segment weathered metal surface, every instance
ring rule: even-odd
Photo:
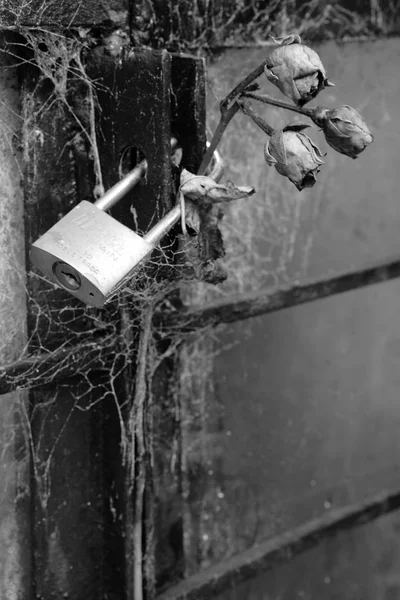
[[[129,20],[129,0],[86,0],[82,2],[72,0],[60,2],[53,0],[32,0],[24,3],[19,0],[0,0],[0,28],[41,27],[52,27],[56,29],[65,28],[101,26],[108,27],[127,27]]]
[[[75,476],[80,480],[89,471],[92,477],[90,489],[95,489],[102,475],[97,472],[97,467],[84,460],[79,461],[79,449],[71,442],[73,461],[77,461],[77,473],[68,471],[70,464],[64,465],[62,457],[58,455],[60,446],[65,449],[59,442],[65,440],[64,436],[66,432],[70,435],[70,430],[66,428],[57,429],[57,424],[64,423],[79,427],[83,427],[80,434],[94,440],[94,445],[97,445],[100,434],[96,426],[92,424],[91,419],[75,421],[70,415],[71,407],[77,408],[76,397],[72,399],[69,393],[61,394],[60,390],[57,395],[58,399],[65,399],[66,413],[54,404],[55,398],[53,391],[43,390],[37,402],[32,424],[39,456],[39,467],[37,471],[39,485],[44,487],[46,493],[48,483],[54,484],[61,495],[64,489],[65,483],[58,478],[59,473],[54,473],[53,477],[48,478],[48,473],[43,471],[42,465],[52,465],[54,458],[69,474],[72,481]],[[68,545],[64,520],[61,518],[62,530],[59,529],[58,511],[60,510],[60,505],[53,501],[54,497],[43,495],[42,490],[38,488],[38,498],[41,503],[40,508],[43,512],[43,506],[50,511],[42,522],[38,521],[38,531],[43,525],[43,532],[46,522],[49,529],[39,540],[40,556],[37,554],[39,569],[39,594],[48,593],[48,598],[64,589],[71,590],[63,593],[70,593],[79,598],[77,590],[88,586],[87,598],[99,591],[95,586],[100,585],[99,579],[87,577],[87,568],[90,563],[86,556],[94,547],[97,559],[101,551],[98,545],[97,531],[93,537],[87,536],[87,544],[82,543],[82,555],[76,557],[80,559],[81,569],[78,573],[76,586],[68,580],[67,574],[69,566],[75,567]],[[388,278],[398,276],[398,262],[382,270],[369,269],[356,276],[354,281],[348,275],[338,278],[332,286],[332,282],[319,282],[316,287],[308,286],[302,286],[286,290],[272,301],[272,310],[277,310],[282,307],[316,299],[316,293],[320,298],[341,291],[351,289],[355,280],[361,286]],[[105,562],[110,572],[115,568],[114,576],[119,580],[118,586],[123,586],[124,580],[120,570],[122,564],[120,548],[122,535],[120,529],[112,521],[110,510],[108,516],[110,520],[109,541],[113,535],[114,543],[110,543],[107,552],[109,553]],[[114,438],[109,451],[110,457],[114,451],[114,462],[110,459],[109,464],[115,467],[115,472],[106,474],[106,488],[111,484],[117,489],[121,489],[116,481],[121,472],[119,471],[120,459],[117,420],[115,415],[106,414],[109,423],[105,428],[107,439]],[[253,313],[254,306],[245,303],[236,310],[230,302],[226,313],[223,306],[221,312],[224,316],[219,320],[228,322],[268,311],[264,307],[260,313]],[[170,530],[171,538],[169,543],[178,560],[174,564],[174,558],[170,561],[171,565],[178,563],[181,559],[181,547],[182,533],[179,520],[172,515],[173,519],[176,524],[174,531]],[[112,150],[108,151],[106,138],[102,151],[106,157],[105,171],[108,175],[110,182],[115,176],[115,159],[118,154],[118,147],[111,144]],[[168,182],[163,180],[162,188],[159,192],[158,201],[158,214],[163,211],[165,203],[169,202]],[[73,494],[67,497],[72,508],[68,516],[72,523],[76,517],[76,510],[75,501],[82,504],[83,495]],[[112,134],[113,129],[107,122],[109,113],[106,111],[113,111],[112,102],[104,101],[107,109],[102,115],[105,123],[103,131],[110,133],[113,140],[118,138]],[[143,222],[143,228],[147,227],[154,213],[148,211]],[[148,510],[155,496],[150,488],[146,501]],[[59,177],[58,164],[49,154],[49,159],[55,172]],[[32,205],[40,189],[38,185],[29,190],[33,192],[31,201]],[[52,432],[42,426],[50,415]],[[126,564],[128,564],[130,555],[129,544],[125,544],[125,550]],[[173,420],[176,416],[176,412],[171,419],[173,440],[177,440]],[[62,157],[61,146],[52,147],[52,153],[58,152],[58,157]],[[45,569],[40,563],[44,555],[48,555],[48,562]],[[194,473],[201,485],[202,471]],[[125,211],[121,218],[130,219],[130,212]],[[40,216],[32,209],[31,216],[35,219]],[[96,417],[96,423],[101,422],[104,414]],[[107,501],[117,499],[111,494],[107,497]],[[163,86],[163,96],[165,100],[167,87]],[[133,392],[127,384],[124,391]],[[88,451],[84,448],[84,457],[88,458]],[[40,344],[44,337],[40,337],[35,343]],[[116,87],[114,100],[118,98],[118,91]],[[150,529],[152,523],[147,523],[145,528]],[[39,133],[47,133],[46,126]],[[94,502],[95,512],[100,506]],[[110,575],[109,585],[112,585],[112,575]],[[116,588],[112,590],[119,592],[122,587]],[[79,405],[80,409],[86,409],[85,405]],[[40,154],[40,143],[36,148]],[[40,181],[46,189],[44,180]],[[125,121],[124,130],[126,130],[127,121]],[[43,138],[39,134],[39,143]],[[68,167],[68,160],[63,165]],[[50,412],[45,412],[50,405]],[[161,151],[166,152],[163,145]],[[99,495],[95,498],[99,503]],[[163,159],[168,160],[163,153]],[[57,434],[54,439],[51,434]],[[60,132],[56,132],[56,139]],[[256,300],[253,296],[249,300]],[[121,395],[124,401],[126,396]],[[179,460],[179,451],[176,456]],[[178,567],[177,574],[181,573]],[[46,142],[47,136],[43,135]],[[51,185],[56,185],[54,180]],[[144,213],[144,207],[140,212]],[[207,465],[201,465],[205,469]],[[162,106],[167,110],[166,105]],[[211,319],[212,324],[216,323]]]
[[[175,68],[172,73],[174,92],[172,96],[173,126],[176,130],[177,137],[182,141],[183,147],[184,167],[192,173],[197,173],[199,168],[198,157],[202,158],[205,154],[206,146],[205,86],[205,77],[204,66],[200,70],[201,59],[196,60],[182,54],[174,56]],[[184,239],[184,250],[179,257],[182,267],[185,262],[186,276],[216,284],[224,279],[225,274],[218,260],[224,256],[224,246],[220,229],[220,223],[223,213],[222,208],[205,202],[198,205],[199,229],[197,237],[189,244]],[[188,135],[194,125],[200,133],[200,137]],[[191,93],[182,94],[190,79],[191,83]],[[186,102],[178,103],[179,93],[185,98]]]
[[[158,52],[139,49],[132,51],[122,60],[112,58],[101,50],[94,53],[88,64],[88,75],[97,82],[97,94],[100,110],[98,125],[99,150],[106,189],[114,184],[119,177],[118,170],[123,153],[134,162],[138,158],[145,158],[148,164],[146,178],[112,209],[112,215],[128,227],[145,232],[155,224],[172,205],[171,189],[170,56],[164,51]],[[153,483],[153,409],[149,394],[142,396],[141,391],[143,373],[147,368],[147,363],[139,365],[139,353],[147,350],[145,296],[140,303],[133,292],[130,302],[121,307],[121,330],[126,345],[119,350],[125,354],[116,362],[127,366],[116,384],[126,436],[125,458],[121,452],[122,441],[119,416],[115,411],[106,424],[114,433],[107,450],[110,469],[106,477],[107,495],[114,508],[117,522],[108,535],[106,558],[119,576],[119,583],[114,579],[112,591],[130,599],[134,593],[145,593],[147,599],[154,596],[154,547],[164,535],[164,531],[154,529],[154,513],[157,501]],[[157,396],[154,402],[161,405],[162,399]],[[124,163],[129,169],[136,165]],[[152,276],[151,268],[147,275]]]
[[[154,484],[158,499],[155,514],[155,570],[156,588],[159,589],[178,580],[184,574],[184,541],[183,537],[184,503],[181,477],[182,445],[181,440],[182,430],[180,401],[177,382],[180,363],[174,352],[173,357],[166,359],[158,370],[153,385],[153,393],[157,399],[153,417],[154,443]],[[182,166],[195,173],[205,150],[205,97],[204,64],[202,60],[193,57],[173,55],[171,67],[171,131],[183,148]],[[164,340],[159,342],[159,352],[166,352],[169,345],[175,340]],[[179,306],[180,299],[176,297],[172,300]]]
[[[191,172],[195,174],[206,148],[206,120],[205,97],[205,63],[203,59],[183,54],[172,54],[171,79],[172,86],[171,103],[171,133],[176,136],[183,149],[182,166]]]
[[[382,265],[324,280],[274,291],[267,290],[230,297],[229,300],[210,303],[199,309],[182,311],[172,317],[168,315],[158,315],[155,321],[163,330],[172,327],[175,331],[188,332],[207,326],[233,322],[284,309],[325,298],[338,294],[391,280],[400,277],[400,263],[396,261],[387,265]],[[91,341],[83,344],[59,349],[51,354],[33,356],[13,363],[0,369],[0,393],[7,393],[18,388],[37,387],[50,378],[55,382],[63,380],[68,377],[81,365],[88,363],[94,368],[104,369],[107,358],[111,353],[106,336],[99,335],[98,339],[91,337]],[[93,363],[91,358],[93,353]]]
[[[270,539],[192,576],[158,596],[158,600],[196,600],[211,597],[240,583],[280,564],[289,561],[297,555],[303,553],[324,540],[352,528],[367,524],[371,521],[400,508],[400,490],[379,492],[380,493],[359,503],[330,511],[324,515],[314,519],[288,532]]]
[[[112,215],[125,225],[133,229],[138,225],[140,230],[147,231],[166,211],[170,206],[170,180],[171,174],[170,151],[170,112],[169,108],[170,56],[166,51],[154,52],[143,49],[134,49],[123,59],[112,57],[102,49],[97,49],[92,54],[87,65],[88,76],[95,82],[96,93],[100,109],[98,124],[98,142],[104,183],[106,190],[119,180],[119,164],[124,150],[130,147],[139,150],[144,156],[148,163],[146,178],[112,209]],[[134,218],[131,208],[137,213],[137,225]],[[167,197],[169,206],[165,206]]]
[[[167,317],[162,325],[168,327],[172,326],[177,327],[181,326],[183,331],[189,331],[209,326],[215,326],[225,323],[231,323],[242,320],[292,307],[301,304],[311,302],[349,291],[380,283],[400,277],[400,261],[385,264],[323,280],[314,281],[307,284],[295,285],[274,291],[263,289],[248,293],[209,303],[200,309],[189,309],[169,319]]]
[[[86,589],[89,596],[95,594],[95,582],[112,593],[129,594],[134,582],[129,580],[132,532],[129,522],[130,498],[121,462],[118,414],[112,410],[104,412],[100,407],[84,419],[85,402],[74,404],[74,396],[60,390],[58,384],[77,370],[101,369],[110,341],[105,337],[80,345],[57,348],[57,328],[54,329],[53,353],[38,361],[28,358],[4,372],[5,386],[12,381],[24,386],[24,373],[30,372],[34,386],[43,378],[58,386],[35,391],[32,427],[37,443],[36,462],[37,492],[36,563],[38,595],[49,596],[63,592],[75,597],[80,589]],[[98,98],[101,111],[98,134],[100,154],[106,188],[116,181],[121,152],[128,146],[136,147],[149,157],[148,175],[139,192],[127,198],[116,210],[119,219],[133,228],[137,223],[129,212],[132,204],[138,209],[139,225],[144,230],[170,206],[170,99],[169,58],[167,54],[139,51],[123,64],[97,54],[88,71],[99,85]],[[65,204],[71,206],[76,189],[89,191],[87,167],[82,165],[83,153],[78,156],[77,172],[80,177],[74,186],[68,160],[56,146],[66,141],[58,130],[50,138],[46,128],[57,126],[66,115],[55,111],[28,126],[36,126],[38,145],[27,145],[27,151],[33,158],[29,166],[27,194],[29,221],[28,240],[32,239],[58,217]],[[184,148],[184,165],[195,172],[205,146],[204,107],[204,65],[202,60],[176,58],[173,96],[175,101],[172,125]],[[104,477],[106,514],[104,524],[98,516],[100,530],[105,527],[106,548],[102,547],[85,524],[80,529],[88,543],[81,541],[75,562],[69,551],[78,541],[74,527],[74,510],[82,501],[82,496],[71,489],[63,492],[64,480],[57,475],[63,471],[70,473],[70,453],[77,465],[74,476],[92,482],[85,494],[95,494]],[[159,502],[161,527],[156,532],[157,549],[168,546],[173,559],[166,570],[164,557],[155,565],[159,585],[175,579],[182,569],[181,509],[171,517],[165,496]],[[171,425],[172,436],[167,439],[171,452],[175,452],[180,434],[174,407],[172,393],[165,401],[162,386],[165,376],[161,375],[154,387],[160,402],[166,405],[166,412],[157,413],[156,424],[166,432]],[[91,576],[93,568],[85,558],[89,548],[101,565],[103,551],[107,566],[98,580]],[[121,404],[133,393],[132,384],[134,373],[130,371],[126,385],[120,384]],[[46,309],[53,301],[56,313],[58,297],[64,303],[65,294],[58,289],[50,294],[46,289]],[[102,476],[98,469],[99,456],[102,451],[101,426],[104,439],[109,441],[103,458],[108,464]],[[36,336],[38,349],[42,342],[50,344],[35,319],[30,329]],[[92,441],[92,446],[98,448],[91,460],[80,440],[81,436]],[[156,450],[159,472],[170,461],[158,445]],[[42,284],[33,277],[30,290],[34,306]],[[67,516],[71,533],[69,549],[65,549],[64,520]],[[42,206],[36,204],[39,193],[49,203],[45,221]],[[30,94],[33,85],[25,90],[27,108],[34,110],[34,100]],[[179,483],[173,468],[174,503],[179,497]],[[148,508],[155,499],[149,483],[146,502]],[[99,494],[89,502],[93,512],[99,508]],[[165,368],[167,379],[172,377],[176,367],[173,363]],[[70,581],[68,574],[71,566],[76,573],[75,582]],[[60,497],[68,499],[67,508],[62,509],[59,504]],[[79,429],[82,434],[72,440],[68,433]],[[57,194],[58,205],[54,206],[49,200]],[[95,355],[103,341],[106,351]],[[51,460],[61,468],[54,474]],[[165,414],[169,411],[171,423],[166,423]],[[120,518],[125,513],[124,533]],[[158,483],[163,495],[165,481]],[[57,455],[67,449],[67,458]],[[44,91],[39,100],[44,103],[46,95]],[[110,351],[108,367],[113,365]],[[47,168],[53,175],[46,179]],[[114,518],[108,510],[111,505]],[[64,170],[61,177],[59,164]],[[126,569],[124,578],[124,552]],[[127,350],[133,353],[134,345]]]
[[[265,600],[265,598],[277,598],[281,600],[325,598],[340,598],[348,600],[398,599],[400,589],[400,579],[397,567],[399,563],[399,551],[397,547],[397,540],[400,518],[399,510],[368,523],[367,527],[358,527],[344,530],[338,535],[327,537],[304,553],[294,555],[292,559],[281,563],[256,575],[213,596],[213,600]]]
[[[111,340],[115,341],[115,334],[111,333],[112,338],[104,335],[98,336],[92,336],[91,340],[79,344],[63,346],[51,353],[39,352],[0,368],[0,394],[5,394],[20,389],[33,389],[50,382],[59,384],[76,375],[78,371],[89,369],[93,371],[105,371],[109,369],[111,357],[113,356],[112,344]]]
[[[324,3],[314,8],[311,18],[307,6],[295,1],[287,0],[278,5],[272,4],[266,0],[244,7],[241,0],[213,0],[209,2],[188,0],[177,0],[172,4],[167,4],[162,0],[154,0],[150,3],[145,0],[87,0],[81,3],[74,0],[59,2],[55,0],[33,0],[22,2],[18,0],[2,0],[0,4],[0,22],[2,27],[48,27],[59,28],[86,27],[123,28],[130,29],[135,44],[150,45],[155,48],[167,47],[171,48],[245,46],[260,44],[260,40],[267,40],[271,34],[278,34],[302,28],[303,35],[311,39],[338,38],[365,35],[388,34],[398,32],[397,21],[397,7],[379,0],[367,0],[350,3],[346,0],[337,1],[328,11]],[[283,21],[285,29],[281,30]]]
[[[203,417],[204,425],[198,434],[194,428],[188,437],[189,449],[197,447],[198,469],[193,472],[193,512],[203,516],[203,522],[189,543],[199,559],[192,572],[204,568],[277,534],[288,531],[322,512],[366,497],[399,482],[397,459],[399,448],[398,362],[400,333],[398,315],[399,279],[314,303],[237,323],[223,328],[209,354],[214,353],[212,372],[205,370],[200,359],[193,360],[193,371],[209,381],[202,407],[199,393],[198,424]],[[386,262],[399,257],[398,173],[392,160],[394,144],[399,128],[397,120],[399,83],[395,77],[389,87],[384,83],[397,66],[398,39],[370,44],[339,47],[332,43],[317,49],[337,85],[324,99],[328,103],[348,102],[357,106],[360,96],[372,100],[361,109],[369,122],[374,123],[377,147],[355,162],[329,152],[319,184],[300,195],[292,185],[266,167],[261,151],[265,139],[241,115],[227,132],[221,150],[227,159],[228,177],[246,184],[254,184],[259,193],[251,201],[228,206],[226,218],[226,236],[231,260],[230,277],[222,289],[224,294],[305,284],[315,279]],[[365,551],[356,557],[349,585],[378,585],[382,578],[378,571],[365,567],[381,550],[389,564],[384,578],[388,584],[397,578],[398,547],[398,516],[394,514],[387,527],[389,540],[378,535],[374,526],[364,528]],[[262,51],[226,53],[209,68],[208,75],[216,97],[210,99],[218,116],[218,101],[236,80],[238,71],[245,72],[262,59]],[[320,565],[336,565],[336,581],[351,574],[343,568],[343,554],[350,556],[352,538],[345,536],[333,548],[322,545]],[[301,563],[307,574],[309,598],[326,596],[315,591],[322,569],[315,573],[313,559]],[[264,587],[264,593],[274,597],[294,598],[297,594],[297,578],[292,577],[283,596]],[[288,116],[268,107],[265,116],[280,124]],[[331,597],[347,597],[333,582],[326,594]],[[204,297],[199,294],[198,307],[204,307]],[[397,596],[388,586],[387,596]],[[385,597],[383,588],[375,597]]]
[[[71,340],[92,338],[94,344],[84,359],[77,343],[77,355],[73,361],[78,371],[74,382],[70,366],[66,371],[60,363],[60,375],[71,375],[66,388],[58,383],[35,389],[30,427],[35,465],[35,575],[37,596],[45,599],[67,594],[71,598],[97,598],[102,595],[130,598],[135,584],[132,565],[134,529],[137,518],[136,484],[125,464],[121,449],[121,415],[129,419],[134,391],[137,331],[132,321],[138,318],[137,310],[128,306],[120,307],[117,300],[109,307],[105,322],[61,290],[32,275],[28,286],[29,296],[31,348],[38,352],[51,351],[55,359],[66,358],[60,343],[67,352],[73,352]],[[113,210],[113,215],[126,226],[146,231],[170,206],[170,57],[166,52],[136,51],[122,61],[96,49],[88,67],[89,74],[95,81],[99,112],[97,139],[104,185],[108,188],[119,179],[120,161],[124,150],[132,146],[144,153],[148,162],[146,179]],[[47,80],[34,78],[28,73],[25,78],[24,96],[25,116],[25,148],[27,159],[26,190],[27,236],[28,245],[76,203],[80,194],[93,195],[94,178],[90,171],[89,149],[94,150],[79,128],[72,112],[77,109],[80,122],[89,127],[88,116],[85,112],[87,85],[81,82],[68,98],[58,98]],[[51,365],[44,359],[43,375],[53,384],[53,371],[57,371],[57,361]],[[96,334],[105,328],[111,333],[101,339],[109,349],[100,347]],[[107,377],[102,379],[101,359],[108,354]],[[128,454],[135,451],[136,439],[129,439]],[[151,521],[142,525],[147,539],[146,527],[151,528]],[[135,425],[126,420],[127,430]],[[143,556],[149,551],[145,542]]]
[[[206,1],[180,0],[167,4],[162,0],[153,0],[150,6],[146,0],[138,0],[133,3],[131,23],[133,37],[136,43],[151,44],[155,47],[169,46],[171,48],[209,48],[219,50],[225,47],[265,46],[265,41],[269,40],[271,35],[284,34],[301,29],[302,35],[310,39],[329,39],[365,35],[387,34],[399,30],[396,21],[397,8],[380,0],[360,0],[351,3],[347,0],[340,0],[333,5],[322,2],[315,6],[311,14],[307,5],[296,0],[284,0],[278,4],[265,0],[254,3],[243,4],[242,0],[214,0]]]
[[[106,569],[103,552],[103,513],[104,509],[102,463],[102,404],[91,406],[97,394],[84,394],[83,390],[71,381],[67,386],[44,386],[31,392],[32,407],[30,421],[33,458],[33,488],[35,503],[33,532],[34,554],[34,588],[38,599],[44,600],[66,597],[77,600],[84,594],[86,598],[95,599],[101,597]]]
[[[82,29],[92,29],[96,37],[100,31],[106,34],[118,30],[115,40],[121,34],[127,38],[131,36],[133,43],[138,46],[142,45],[173,50],[211,49],[217,51],[225,47],[264,46],[271,34],[276,35],[280,33],[281,23],[285,23],[285,31],[298,30],[300,22],[304,38],[312,39],[360,37],[360,30],[363,36],[398,33],[397,9],[380,1],[366,0],[349,9],[348,2],[342,0],[326,11],[324,4],[315,8],[311,20],[305,7],[289,0],[281,2],[279,6],[271,5],[267,0],[248,7],[244,10],[240,0],[215,0],[206,3],[190,0],[177,0],[172,4],[167,4],[162,0],[155,0],[150,4],[145,0],[88,0],[81,2],[74,0],[59,2],[55,0],[31,0],[23,2],[16,0],[0,0],[0,26],[4,29],[43,28],[55,30]],[[340,7],[341,2],[345,7],[345,11]]]
[[[20,107],[17,72],[13,60],[2,52],[0,56],[0,181],[1,195],[0,218],[0,279],[1,283],[0,304],[0,362],[5,364],[17,361],[24,349],[27,339],[26,323],[23,195],[21,187],[21,158],[16,142],[20,124]],[[27,394],[15,391],[0,397],[0,555],[0,597],[6,600],[29,597],[31,588],[31,520],[30,459],[27,423]]]
[[[33,465],[32,470],[33,521],[32,533],[34,592],[37,598],[47,599],[63,597],[97,599],[102,595],[105,568],[103,558],[103,517],[104,507],[102,473],[102,400],[107,388],[91,378],[90,363],[80,367],[67,385],[59,384],[39,387],[31,393],[27,429]],[[78,201],[78,187],[90,186],[90,182],[76,181],[76,174],[88,174],[91,162],[80,155],[80,169],[75,169],[74,141],[82,132],[73,116],[66,106],[67,99],[58,96],[49,82],[37,72],[27,69],[23,76],[22,102],[23,106],[23,139],[25,158],[25,215],[27,247]],[[93,334],[96,330],[95,320],[67,294],[30,272],[27,287],[29,318],[30,351],[51,354],[89,330]],[[74,89],[74,99],[84,105],[85,95],[82,90]]]
[[[87,180],[87,173],[92,165],[90,160],[82,155],[79,158],[79,169],[76,169],[76,156],[73,149],[78,138],[84,137],[80,128],[73,116],[74,105],[70,103],[70,111],[66,106],[67,99],[63,98],[54,91],[50,82],[45,76],[38,76],[27,69],[24,75],[23,99],[24,111],[24,157],[25,226],[27,251],[35,240],[51,227],[79,201],[79,189],[94,183]],[[29,353],[58,350],[61,339],[64,344],[77,340],[86,331],[93,333],[93,322],[87,315],[84,305],[72,297],[65,291],[48,282],[37,273],[27,257],[28,277],[28,325],[30,338]],[[85,90],[76,88],[74,101],[85,103]]]

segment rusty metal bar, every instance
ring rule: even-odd
[[[400,489],[393,491],[385,491],[371,497],[359,503],[332,510],[318,518],[313,519],[291,531],[272,538],[237,555],[190,577],[157,596],[157,600],[198,600],[206,598],[211,598],[222,591],[245,580],[255,576],[280,564],[291,560],[296,556],[310,549],[319,543],[343,531],[365,524],[400,508]]]
[[[78,369],[84,367],[93,371],[106,369],[110,368],[108,359],[115,353],[115,346],[116,340],[111,341],[110,336],[105,336],[92,337],[92,339],[75,345],[67,344],[56,350],[48,353],[43,352],[28,356],[16,362],[0,368],[0,395],[19,389],[34,389],[44,384],[64,381],[70,377],[76,376]]]
[[[230,323],[292,307],[301,304],[310,302],[400,277],[400,260],[388,264],[376,266],[359,271],[336,276],[328,279],[324,279],[280,289],[274,291],[269,288],[243,294],[216,301],[197,309],[192,309],[169,316],[162,317],[160,327],[165,328],[174,328],[188,332],[208,326],[216,326],[223,323]]]
[[[215,302],[200,309],[180,312],[175,315],[163,315],[156,324],[163,329],[171,328],[184,333],[194,331],[199,328],[238,321],[310,302],[400,277],[400,260],[388,264],[370,268],[356,272],[275,291],[263,290],[237,296],[228,300]],[[72,373],[77,361],[89,360],[85,349],[103,346],[108,347],[99,336],[98,344],[93,344],[93,339],[49,354],[33,356],[0,368],[0,395],[21,388],[36,387],[49,380],[49,373],[54,372],[52,381],[62,381]],[[62,369],[60,365],[66,354],[75,357],[70,363],[65,362]],[[99,366],[105,368],[104,353],[98,360]]]

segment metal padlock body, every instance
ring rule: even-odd
[[[64,288],[88,305],[100,307],[113,297],[131,276],[142,259],[153,251],[154,246],[90,202],[82,201],[33,244],[30,253],[31,260],[51,281]],[[60,271],[70,280],[72,285],[60,283]],[[74,289],[74,280],[78,288]]]

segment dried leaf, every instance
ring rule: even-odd
[[[180,192],[188,199],[192,200],[207,199],[213,203],[225,202],[247,197],[251,196],[255,193],[255,189],[250,186],[235,186],[231,181],[226,184],[218,184],[212,179],[206,176],[198,176],[191,173],[184,168],[181,173],[180,186]]]
[[[192,229],[198,235],[200,231],[201,221],[200,215],[198,210],[198,206],[194,202],[190,200],[185,200],[185,221],[186,225]]]

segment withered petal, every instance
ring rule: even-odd
[[[268,165],[272,166],[277,163],[277,160],[270,154],[269,149],[269,142],[267,142],[264,147],[264,156],[266,161]]]
[[[317,180],[314,172],[308,172],[304,177],[302,183],[302,189],[305,188],[310,188],[314,186]]]
[[[329,129],[333,131],[336,136],[341,138],[345,138],[349,139],[351,136],[341,131],[334,122],[334,121],[338,121],[338,119],[330,119],[329,122]]]
[[[283,136],[283,131],[281,130],[274,134],[271,138],[269,143],[270,145],[270,149],[273,150],[273,154],[277,162],[283,165],[287,165],[287,157],[286,148]]]
[[[300,35],[296,34],[289,34],[291,35],[276,38],[272,36],[271,37],[272,40],[276,43],[282,46],[284,45],[297,44],[301,44],[301,39]]]

